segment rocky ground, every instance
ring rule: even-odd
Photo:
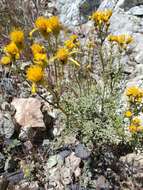
[[[59,112],[46,103],[39,96],[29,97],[29,92],[24,90],[26,84],[15,86],[15,79],[11,80],[7,78],[0,78],[1,93],[0,98],[0,186],[0,190],[89,190],[143,190],[143,155],[140,150],[136,155],[129,146],[120,145],[115,147],[100,147],[93,151],[93,147],[87,147],[75,137],[68,136],[63,140],[59,141],[62,128],[59,118]],[[128,81],[127,86],[134,85],[143,86],[143,0],[79,0],[75,1],[69,0],[55,0],[51,1],[47,1],[47,6],[51,11],[44,12],[46,16],[56,12],[60,17],[62,22],[69,28],[78,32],[84,40],[84,34],[88,33],[88,29],[91,24],[88,17],[94,9],[113,9],[113,14],[111,18],[110,31],[114,34],[120,34],[125,33],[130,34],[134,37],[134,41],[128,52],[130,59],[124,57],[122,61],[125,66],[125,71],[128,76]]]

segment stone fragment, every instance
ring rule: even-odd
[[[84,160],[86,160],[90,157],[90,153],[88,149],[86,148],[84,144],[78,144],[75,148],[75,155],[80,158]]]
[[[5,113],[5,114],[1,112],[0,113],[0,135],[4,136],[6,138],[11,138],[14,133],[15,128],[11,115],[9,113]]]
[[[40,128],[45,129],[45,125],[43,120],[43,116],[41,110],[40,111],[41,105],[41,101],[35,98],[15,98],[12,102],[11,104],[15,107],[16,111],[15,116],[16,121],[20,126],[26,128],[24,127]]]

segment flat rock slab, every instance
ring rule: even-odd
[[[39,100],[35,98],[15,98],[12,102],[11,104],[15,107],[16,111],[15,116],[16,122],[22,127],[42,128],[46,128],[43,119],[43,115],[41,111],[41,104],[40,100]]]

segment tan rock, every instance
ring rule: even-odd
[[[45,126],[43,119],[43,115],[40,109],[41,108],[41,104],[40,100],[39,100],[35,98],[15,98],[12,102],[11,104],[15,107],[16,111],[15,116],[16,122],[22,127],[42,128],[43,128],[44,130]]]

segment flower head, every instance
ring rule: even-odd
[[[69,40],[66,40],[64,43],[65,47],[70,50],[72,50],[74,48],[78,48],[80,45],[78,38],[78,36],[76,35],[71,35]]]
[[[14,42],[12,42],[8,44],[4,49],[4,50],[6,53],[7,54],[11,56],[11,57],[15,59],[19,59],[20,55],[20,54],[19,50]]]
[[[44,77],[44,73],[42,68],[39,66],[37,65],[33,65],[28,68],[26,76],[28,80],[34,83],[40,82],[43,78]]]
[[[108,36],[108,40],[112,42],[115,42],[122,46],[125,45],[126,45],[132,42],[133,41],[133,37],[127,34],[123,34],[121,35],[110,35]]]
[[[57,59],[64,63],[66,63],[68,59],[69,56],[69,52],[67,48],[62,48],[58,49],[58,50],[56,54]]]
[[[125,112],[125,117],[129,118],[132,117],[132,112],[129,110]]]
[[[76,47],[76,43],[75,45],[72,40],[66,40],[64,43],[64,44],[67,49],[72,49]]]
[[[48,61],[47,54],[45,53],[38,53],[34,54],[34,62],[39,64],[42,65]]]
[[[131,125],[140,126],[141,122],[141,119],[137,117],[136,117],[134,118],[133,118],[131,123],[133,124]]]
[[[143,90],[136,86],[132,86],[132,87],[127,88],[126,92],[126,96],[136,98],[142,98],[143,96]]]
[[[11,57],[7,55],[6,55],[2,57],[0,61],[0,64],[5,65],[7,65],[11,63]]]
[[[49,18],[46,18],[42,16],[43,17],[38,17],[36,21],[35,20],[35,25],[36,27],[41,33],[44,37],[48,37],[50,33],[55,34],[53,35],[58,35],[62,27],[58,17],[57,16],[53,16]]]
[[[41,45],[37,43],[34,43],[31,47],[31,48],[33,55],[37,54],[38,53],[44,53],[45,51],[45,50],[44,46]]]
[[[21,48],[23,45],[24,39],[24,35],[23,31],[19,29],[17,29],[13,30],[10,34],[10,40],[16,44],[17,46],[17,47]]]
[[[49,30],[53,32],[52,33],[55,35],[58,35],[62,27],[58,17],[57,16],[53,16],[48,19],[48,20],[50,24],[49,25]]]
[[[137,131],[137,127],[133,125],[130,125],[129,127],[129,131],[132,133],[136,133]]]
[[[97,25],[101,25],[103,23],[108,24],[108,22],[110,18],[112,15],[112,10],[106,10],[102,11],[98,11],[94,12],[90,17],[92,21],[93,20]]]
[[[36,27],[41,31],[45,31],[46,33],[47,29],[48,19],[42,16],[40,18],[39,16],[35,22]]]
[[[35,22],[35,25],[36,27],[41,33],[45,38],[48,37],[50,31],[51,33],[51,30],[49,30],[49,23],[48,19],[42,16],[40,18],[39,16]]]
[[[74,34],[70,36],[70,38],[74,43],[77,39],[78,41],[78,36]]]

